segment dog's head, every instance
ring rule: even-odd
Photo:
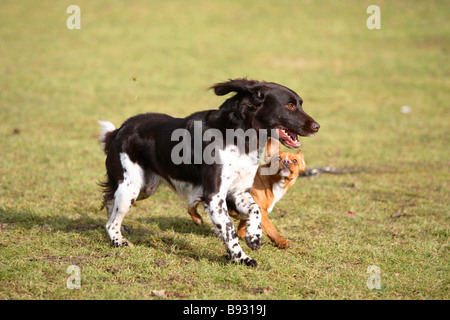
[[[273,129],[277,132],[279,141],[288,148],[298,148],[300,145],[297,135],[304,136],[312,136],[319,130],[320,126],[316,121],[303,111],[302,105],[303,101],[293,90],[275,83],[248,80],[244,78],[216,84],[212,87],[217,95],[221,96],[231,92],[237,92],[235,96],[227,100],[221,107],[221,108],[240,113],[236,116],[250,122],[249,127],[256,129]]]
[[[291,180],[295,181],[300,173],[305,172],[306,166],[302,152],[300,150],[296,153],[285,152],[281,152],[279,143],[269,137],[267,144],[265,159],[266,162],[274,161],[278,161],[278,170],[276,174],[283,178],[287,178],[287,180]]]

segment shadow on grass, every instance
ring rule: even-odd
[[[103,217],[103,212],[98,212],[100,216],[95,218],[90,215],[77,213],[78,218],[71,217],[70,214],[64,214],[44,216],[28,211],[11,210],[0,208],[0,223],[5,223],[12,227],[21,227],[26,229],[30,229],[34,227],[51,227],[52,229],[67,232],[81,232],[98,229],[104,229],[107,221],[106,212]],[[161,231],[173,230],[177,233],[188,234],[192,233],[203,236],[211,236],[211,229],[207,226],[197,226],[186,217],[169,217],[161,215],[138,219],[134,219],[130,216],[128,220],[129,226],[127,226],[127,220],[124,220],[124,227],[122,231],[130,234],[145,228],[137,228],[133,227],[133,221],[143,224],[156,224]]]
[[[216,237],[209,226],[197,226],[188,217],[168,217],[161,215],[156,216],[151,216],[144,219],[129,219],[129,224],[125,224],[122,230],[123,235],[133,243],[138,246],[143,246],[168,253],[177,255],[183,258],[198,260],[206,258],[211,261],[222,264],[227,264],[227,260],[224,258],[225,250],[214,255],[209,254],[205,251],[196,249],[185,237],[174,237],[173,232],[180,234],[193,234],[202,237]],[[72,217],[68,214],[52,215],[44,216],[28,211],[23,211],[0,208],[0,222],[1,228],[12,231],[16,228],[30,229],[35,228],[41,228],[50,232],[57,231],[69,233],[77,233],[93,241],[98,241],[98,233],[103,234],[105,246],[110,246],[109,239],[105,229],[106,219],[106,214],[101,217],[93,217],[87,214],[77,214],[77,218]],[[153,227],[148,228],[141,226],[143,223],[152,225]],[[158,226],[158,231],[154,226]]]
[[[183,258],[192,259],[199,262],[202,258],[213,262],[225,265],[229,263],[226,257],[224,246],[223,251],[219,251],[215,254],[209,254],[202,245],[200,248],[185,236],[192,234],[199,238],[212,238],[219,243],[222,241],[214,234],[211,226],[205,224],[200,226],[194,224],[189,217],[177,217],[160,215],[150,216],[145,218],[134,220],[144,224],[148,224],[150,228],[134,227],[133,223],[126,225],[122,233],[129,235],[128,239],[136,245],[143,246],[162,251],[168,254],[174,254]]]
[[[42,216],[33,212],[29,211],[7,210],[9,209],[0,208],[0,223],[7,223],[9,228],[19,227],[29,229],[36,227],[50,228],[57,231],[72,232],[77,232],[81,233],[85,231],[103,228],[104,220],[100,218],[94,218],[88,215],[87,214],[75,219],[69,215],[59,214],[61,215]]]

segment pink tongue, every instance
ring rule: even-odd
[[[285,131],[294,137],[298,136],[296,134],[296,133],[293,132],[289,130],[285,129]]]
[[[294,142],[297,141],[297,137],[296,133],[293,132],[289,130],[285,129],[285,132],[291,136],[291,138]]]

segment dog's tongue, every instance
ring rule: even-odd
[[[297,139],[297,134],[292,131],[288,130],[289,129],[284,129],[284,130],[288,135],[289,133],[289,135],[293,141],[296,141]]]
[[[297,138],[297,134],[294,132],[287,129],[277,129],[280,141],[282,144],[290,148],[297,148],[300,146],[300,142]]]

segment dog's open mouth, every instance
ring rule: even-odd
[[[276,131],[278,135],[278,140],[285,146],[292,149],[298,148],[300,146],[300,142],[297,137],[296,133],[287,129],[281,128],[276,128]]]
[[[278,172],[278,173],[281,177],[285,177],[285,178],[290,176],[291,175],[291,171],[290,171],[289,167],[282,167]]]

